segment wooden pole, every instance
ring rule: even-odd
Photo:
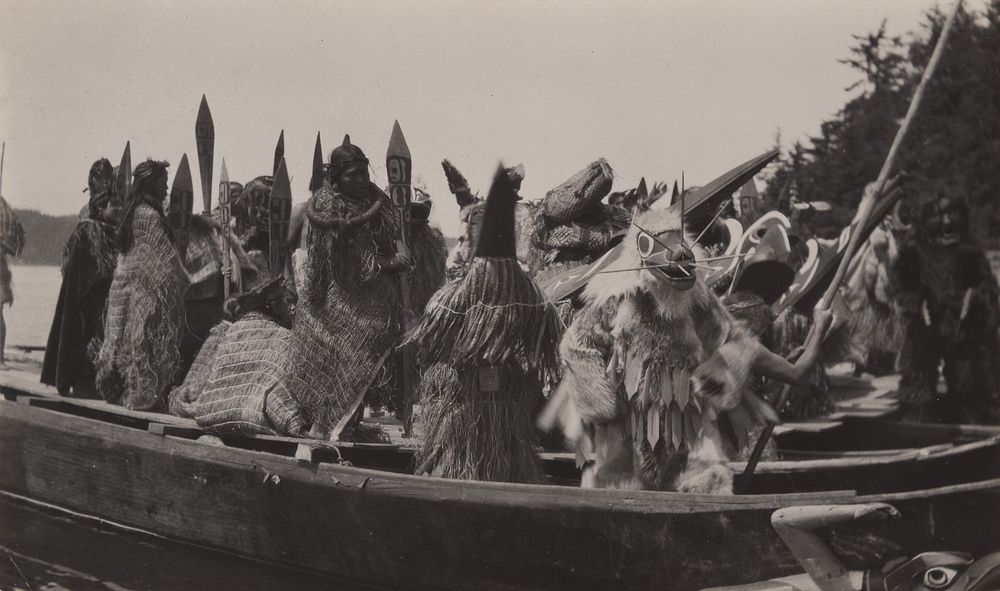
[[[918,110],[927,85],[938,65],[956,16],[962,4],[962,0],[958,0],[945,22],[935,48],[912,98],[906,115],[897,132],[875,183],[862,197],[857,216],[857,229],[863,228],[869,217],[876,201],[882,193],[896,162],[899,150],[908,132]],[[845,275],[851,260],[859,245],[861,232],[857,231],[852,233],[848,246],[831,283],[818,305],[822,309],[828,309]]]
[[[870,216],[876,200],[883,191],[896,161],[899,149],[919,108],[925,89],[939,62],[958,11],[963,0],[958,0],[945,22],[934,50],[911,101],[906,115],[897,132],[874,186],[863,195],[859,208],[856,228],[851,237],[833,280],[817,306],[818,309],[829,309],[835,295],[846,274],[848,268],[860,241],[861,231]],[[747,491],[754,472],[768,441],[773,433],[774,425],[769,424],[764,429],[749,459],[741,481],[735,489],[739,495]],[[777,408],[783,405],[791,390],[790,385],[784,385],[777,401]]]

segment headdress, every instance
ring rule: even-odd
[[[335,181],[340,175],[350,164],[361,163],[367,166],[370,162],[360,147],[352,144],[349,135],[345,135],[342,145],[334,149],[331,153],[328,174],[331,181]]]
[[[414,185],[414,197],[411,203],[410,208],[411,219],[415,222],[427,222],[432,209],[433,203],[428,192]]]
[[[272,176],[258,176],[244,186],[234,204],[238,217],[238,221],[248,227],[254,228],[259,232],[267,232],[269,228],[269,202],[274,180]]]
[[[130,194],[118,228],[117,240],[119,251],[126,254],[131,248],[133,239],[132,232],[132,221],[136,207],[141,204],[145,204],[153,208],[161,218],[167,235],[173,240],[173,234],[164,214],[164,203],[156,197],[155,190],[159,188],[152,184],[162,176],[166,179],[169,162],[148,159],[135,167]]]
[[[97,218],[97,209],[102,206],[116,194],[116,177],[114,168],[106,158],[101,158],[93,163],[89,171],[88,180],[89,204],[88,202],[89,217],[93,218]]]

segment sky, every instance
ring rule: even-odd
[[[207,96],[215,124],[215,182],[224,157],[231,180],[245,181],[270,172],[275,142],[283,129],[294,201],[305,201],[316,133],[321,132],[326,157],[347,132],[372,160],[374,182],[385,186],[385,152],[394,120],[399,121],[412,154],[415,177],[424,183],[434,199],[432,218],[448,236],[458,234],[457,209],[440,166],[443,157],[452,161],[484,196],[497,163],[526,165],[522,196],[539,198],[593,160],[605,156],[616,173],[615,190],[633,188],[640,178],[671,183],[684,173],[687,185],[703,184],[728,169],[772,147],[779,129],[785,146],[818,132],[820,123],[845,104],[847,87],[860,76],[836,60],[847,57],[852,35],[874,31],[884,18],[892,35],[917,30],[934,0],[705,0],[654,1],[568,0],[411,1],[0,0],[0,140],[7,142],[1,192],[13,206],[57,214],[77,213],[86,201],[86,178],[91,163],[104,155],[117,165],[126,141],[131,141],[133,165],[148,157],[169,160],[173,172],[185,151],[191,161],[198,210],[201,200],[193,124],[202,95]]]

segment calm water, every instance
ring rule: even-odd
[[[4,308],[4,316],[8,331],[7,346],[18,345],[44,346],[48,336],[61,284],[61,276],[59,268],[55,266],[12,265],[11,269],[15,299],[14,307]]]
[[[43,510],[0,495],[0,590],[50,591],[210,589],[214,590],[279,589],[341,591],[355,588],[332,583],[328,580],[271,567],[218,552],[208,551]],[[14,265],[12,271],[15,294],[15,306],[3,310],[8,329],[7,345],[45,346],[61,284],[59,267]],[[13,356],[22,355],[17,351],[8,351]]]

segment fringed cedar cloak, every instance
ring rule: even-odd
[[[313,194],[308,207],[307,255],[303,268],[296,270],[299,297],[292,342],[295,387],[291,390],[310,421],[326,431],[332,429],[349,410],[356,398],[375,381],[381,403],[391,406],[397,394],[392,372],[384,365],[387,354],[398,342],[402,334],[403,315],[397,275],[382,269],[380,262],[394,257],[399,217],[389,198],[372,183],[365,198],[359,201],[348,199],[327,182]]]
[[[384,375],[383,363],[400,338],[402,317],[398,278],[380,266],[393,256],[399,218],[387,196],[371,183],[362,199],[350,199],[336,190],[327,179],[311,198],[306,208],[308,221],[306,257],[297,257],[298,304],[291,330],[261,314],[252,313],[232,324],[218,324],[198,355],[184,384],[171,395],[171,411],[193,418],[209,430],[301,435],[311,427],[315,435],[329,434],[343,417],[351,412],[357,399]],[[348,157],[361,150],[348,144],[335,150],[332,157]],[[381,384],[386,390],[394,384]]]
[[[106,400],[133,409],[164,408],[168,391],[179,380],[180,348],[184,318],[183,301],[188,279],[162,209],[166,191],[166,164],[146,161],[135,168],[133,190],[120,230],[123,244],[109,295],[105,325],[105,337],[97,359],[97,388]],[[162,191],[158,183],[162,174]]]
[[[763,415],[762,402],[747,391],[747,381],[760,345],[737,324],[714,294],[695,276],[691,253],[683,244],[678,204],[668,210],[653,210],[641,215],[624,239],[629,246],[605,273],[590,281],[583,295],[585,303],[562,340],[561,351],[565,370],[560,388],[566,388],[577,413],[592,437],[595,464],[585,471],[585,484],[599,487],[721,493],[732,492],[732,478],[716,415],[747,403],[750,412]],[[659,261],[654,268],[643,267],[647,261]],[[674,286],[691,285],[685,290]]]
[[[496,175],[484,208],[483,223],[475,253],[463,278],[444,287],[433,297],[423,318],[408,339],[418,347],[418,359],[425,370],[420,387],[423,408],[424,442],[417,455],[417,472],[450,478],[512,482],[538,482],[541,467],[532,447],[536,438],[531,418],[545,380],[553,378],[557,367],[555,344],[559,336],[556,316],[539,289],[519,266],[515,250],[514,215],[516,195],[502,167]]]
[[[96,371],[93,361],[102,340],[104,312],[116,264],[113,226],[100,219],[99,211],[109,200],[118,198],[114,184],[115,178],[113,167],[106,159],[100,159],[92,166],[88,181],[90,198],[86,218],[80,221],[64,246],[62,269],[62,283],[46,347],[41,376],[42,383],[55,386],[60,394],[91,398],[99,397],[95,390]]]

